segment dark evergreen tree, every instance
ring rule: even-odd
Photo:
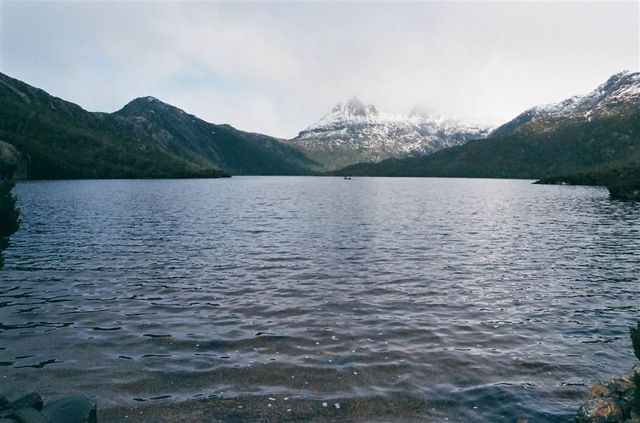
[[[632,378],[632,381],[634,385],[634,394],[632,407],[634,412],[640,416],[640,373],[635,373]],[[636,357],[640,361],[640,323],[639,321],[636,328],[630,327],[630,335],[634,352]]]
[[[630,330],[630,335],[635,355],[638,360],[640,360],[640,323],[639,321],[636,328],[631,327]]]
[[[639,373],[635,373],[632,379],[632,380],[634,384],[634,393],[632,409],[638,415],[640,415],[640,375]]]
[[[2,268],[4,263],[3,252],[9,245],[9,239],[18,229],[20,221],[20,212],[16,205],[16,198],[12,195],[12,190],[15,184],[11,181],[7,180],[2,180],[0,183],[0,269]]]

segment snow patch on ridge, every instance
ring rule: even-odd
[[[588,94],[575,96],[561,102],[543,105],[534,107],[524,113],[532,113],[537,116],[562,116],[574,114],[580,114],[584,116],[588,116],[595,111],[604,109],[622,100],[629,100],[635,97],[640,97],[640,72],[623,71],[610,77],[607,81]]]

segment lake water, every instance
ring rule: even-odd
[[[536,421],[570,421],[593,380],[626,373],[634,362],[627,329],[640,317],[640,207],[636,204],[610,201],[604,188],[531,185],[531,181],[454,179],[275,177],[236,177],[222,180],[67,181],[23,182],[16,187],[24,222],[6,253],[6,268],[0,274],[0,395],[37,390],[48,400],[80,392],[97,399],[100,421],[514,421],[518,416]]]

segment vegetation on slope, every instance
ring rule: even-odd
[[[640,373],[634,373],[633,377],[634,391],[633,402],[632,407],[634,412],[640,417]],[[635,356],[640,361],[640,323],[639,321],[636,328],[630,327],[630,335]]]
[[[339,175],[476,177],[538,179],[548,177],[591,171],[595,168],[608,166],[612,163],[640,162],[640,120],[630,117],[611,116],[589,122],[580,121],[563,123],[552,130],[544,131],[521,131],[500,135],[484,140],[472,141],[464,145],[440,151],[428,156],[404,159],[393,159],[374,164],[361,164],[346,167],[335,173]]]
[[[174,107],[152,98],[136,99],[116,113],[93,113],[0,73],[0,139],[12,145],[30,158],[32,179],[92,178],[221,177],[230,172],[237,174],[300,174],[308,172],[306,165],[311,161],[301,153],[271,137],[243,132],[227,125],[216,125],[205,122]]]
[[[611,198],[622,200],[640,200],[640,161],[624,165],[603,169],[564,175],[559,175],[541,179],[538,183],[545,184],[593,185],[606,186],[610,192]]]

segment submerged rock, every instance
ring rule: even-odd
[[[37,410],[33,408],[24,408],[16,411],[10,416],[16,420],[20,423],[48,423],[44,416]]]
[[[14,401],[8,405],[8,407],[17,410],[21,409],[32,408],[36,410],[42,410],[43,406],[43,401],[42,397],[38,394],[34,392],[26,395]]]
[[[62,399],[49,404],[43,409],[42,413],[49,423],[97,423],[96,404],[89,398],[82,396],[76,396]]]
[[[0,423],[97,423],[96,404],[87,397],[79,396],[66,398],[50,403],[43,407],[43,401],[40,395],[36,393],[30,393],[10,403],[5,397],[0,396]]]

